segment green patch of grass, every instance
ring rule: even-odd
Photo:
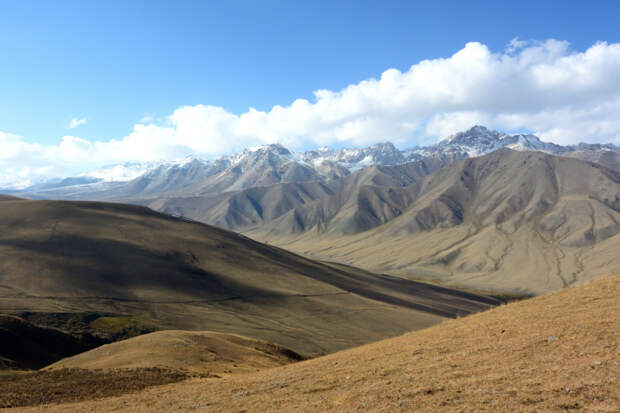
[[[158,330],[155,326],[142,318],[128,315],[129,316],[106,316],[100,317],[90,323],[90,327],[96,330],[114,335],[118,335],[126,337],[130,337]]]

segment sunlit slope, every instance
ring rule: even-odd
[[[252,372],[260,369],[282,365],[301,360],[300,356],[290,350],[262,341],[236,335],[208,332],[168,330],[147,334],[105,345],[89,351],[58,361],[46,369],[56,369],[71,368],[108,370],[113,369],[160,368],[171,370],[179,370],[206,375],[222,375]]]

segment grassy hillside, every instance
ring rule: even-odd
[[[46,412],[71,410],[77,412],[129,410],[137,412],[159,410],[182,410],[199,409],[216,412],[241,411],[314,411],[318,412],[391,411],[508,411],[521,412],[544,411],[584,411],[617,412],[620,405],[620,276],[614,276],[552,294],[502,306],[460,319],[447,321],[435,327],[312,360],[247,375],[221,379],[179,383],[135,394],[94,402],[50,407]]]
[[[48,370],[69,369],[100,369],[104,370],[125,369],[157,368],[218,376],[251,372],[261,369],[282,365],[301,360],[301,356],[287,349],[262,341],[236,335],[208,332],[168,330],[151,333],[105,345],[94,349],[59,361],[47,367]]]
[[[0,312],[19,314],[38,312],[40,321],[62,313],[85,313],[114,314],[116,318],[99,327],[113,329],[173,329],[206,330],[245,335],[285,346],[305,355],[323,354],[436,324],[444,318],[478,311],[499,303],[494,299],[367,272],[351,267],[335,266],[313,261],[225,230],[176,218],[137,206],[89,202],[7,200],[0,205]]]

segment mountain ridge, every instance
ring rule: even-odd
[[[477,125],[467,130],[453,135],[429,146],[399,150],[390,142],[378,143],[365,148],[345,148],[336,150],[323,148],[301,152],[294,152],[277,143],[249,148],[241,152],[211,160],[193,156],[174,161],[137,162],[115,165],[91,172],[85,172],[76,177],[56,179],[19,190],[11,189],[10,193],[24,193],[36,198],[55,198],[80,199],[84,193],[90,199],[117,199],[157,195],[178,194],[185,189],[185,195],[202,195],[206,193],[233,191],[278,183],[316,181],[324,182],[340,178],[365,167],[376,165],[397,165],[429,158],[439,159],[445,164],[461,159],[483,155],[503,147],[518,150],[533,150],[585,159],[597,162],[602,158],[605,165],[620,170],[620,147],[610,144],[590,144],[584,143],[564,146],[542,141],[535,135],[525,134],[510,135]]]
[[[508,292],[541,294],[590,279],[594,274],[609,271],[620,272],[620,260],[615,252],[620,244],[620,173],[595,163],[537,152],[519,152],[504,148],[481,157],[459,160],[404,187],[380,187],[381,194],[404,195],[397,199],[405,201],[395,208],[387,197],[350,197],[338,203],[338,197],[328,197],[302,205],[265,224],[242,230],[247,235],[309,256],[355,264],[376,271],[407,277],[431,278],[451,285]]]

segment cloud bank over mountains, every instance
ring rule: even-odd
[[[181,107],[165,118],[155,121],[149,117],[142,119],[127,136],[107,141],[92,141],[78,136],[63,136],[58,145],[43,145],[29,142],[8,131],[0,133],[0,186],[19,185],[35,181],[39,176],[66,175],[112,163],[177,158],[190,154],[217,156],[258,144],[280,143],[293,149],[330,145],[364,145],[389,140],[402,147],[427,144],[480,123],[506,132],[527,130],[546,140],[567,144],[579,142],[620,142],[620,43],[598,43],[583,51],[573,51],[565,40],[527,41],[513,39],[502,52],[493,52],[484,44],[471,42],[450,57],[417,62],[406,72],[388,68],[378,79],[371,78],[346,87],[339,91],[317,90],[312,100],[298,99],[287,106],[274,106],[270,111],[260,111],[253,108],[242,114],[233,114],[218,106],[201,105]]]

